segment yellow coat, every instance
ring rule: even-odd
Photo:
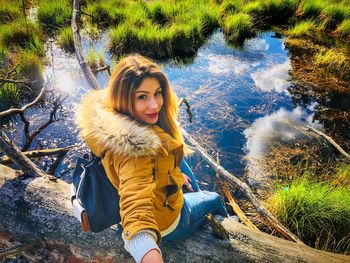
[[[182,191],[183,177],[180,171],[179,166],[183,156],[183,145],[177,141],[159,127],[155,125],[143,125],[136,121],[131,119],[124,115],[108,111],[105,107],[104,91],[90,91],[83,99],[77,110],[76,121],[82,136],[93,153],[98,156],[104,156],[102,162],[108,177],[113,185],[117,188],[120,196],[120,212],[125,239],[130,239],[141,230],[150,229],[156,232],[160,243],[161,236],[160,232],[168,228],[178,216],[183,205],[183,195]]]

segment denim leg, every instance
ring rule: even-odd
[[[224,206],[221,201],[220,196],[214,192],[203,191],[199,192],[193,192],[184,194],[184,203],[183,207],[181,211],[181,216],[180,221],[176,229],[170,234],[164,237],[162,241],[168,241],[174,243],[176,243],[187,238],[193,234],[202,224],[206,222],[206,215],[210,213],[215,214],[219,214],[226,217],[227,216],[227,212]]]
[[[180,165],[180,170],[188,176],[189,176],[191,180],[191,184],[194,191],[197,192],[199,191],[199,186],[195,177],[192,171],[187,162],[183,159]]]

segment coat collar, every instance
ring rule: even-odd
[[[159,127],[155,125],[143,125],[125,115],[110,111],[106,108],[105,101],[105,90],[93,90],[86,94],[77,108],[76,113],[76,123],[80,131],[81,136],[85,139],[86,143],[95,155],[102,156],[108,150],[115,154],[128,156],[137,158],[144,156],[152,156],[163,151],[166,155],[169,152],[182,145],[182,144],[173,138]]]

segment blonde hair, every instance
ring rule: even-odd
[[[186,153],[190,152],[189,148],[185,143],[180,128],[177,124],[176,121],[178,114],[178,98],[170,86],[170,84],[167,78],[156,63],[147,58],[140,55],[134,54],[123,58],[115,67],[113,71],[107,87],[107,107],[111,110],[127,115],[135,119],[133,108],[134,97],[136,90],[141,84],[144,79],[149,78],[156,78],[158,81],[162,90],[163,104],[159,114],[157,125],[174,138],[183,144]]]

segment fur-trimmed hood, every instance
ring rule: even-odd
[[[85,139],[86,143],[96,156],[102,156],[109,149],[114,154],[125,155],[133,157],[150,156],[155,155],[161,147],[166,138],[171,139],[170,141],[176,141],[169,135],[157,126],[151,126],[143,125],[136,121],[131,119],[125,115],[107,110],[105,106],[105,90],[92,90],[85,95],[77,109],[76,114],[76,123],[80,131],[81,136]],[[172,148],[180,146],[172,144]],[[170,149],[165,149],[169,151]]]

